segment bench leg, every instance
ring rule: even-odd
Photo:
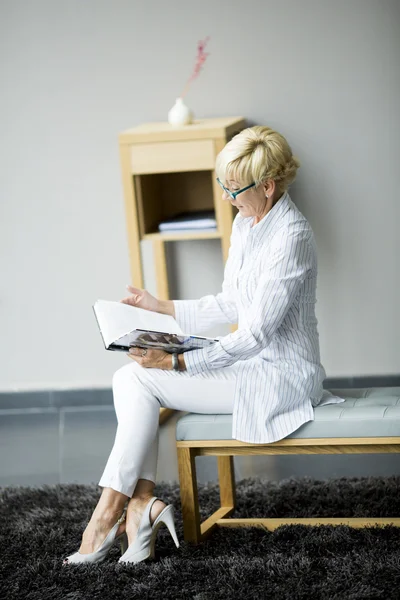
[[[184,541],[191,542],[196,544],[201,541],[200,523],[200,519],[198,499],[197,482],[195,462],[195,454],[192,448],[177,448],[180,485],[180,492],[184,532]]]
[[[218,464],[218,472],[220,492],[221,507],[228,507],[234,509],[236,505],[236,496],[234,470],[234,461],[233,456],[217,456]]]

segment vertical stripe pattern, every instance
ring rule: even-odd
[[[320,361],[319,340],[315,313],[317,274],[317,254],[314,236],[310,225],[286,192],[261,221],[252,227],[253,217],[243,218],[238,214],[233,223],[229,255],[225,267],[222,292],[216,295],[208,295],[196,300],[174,300],[175,318],[186,333],[201,333],[218,323],[239,323],[235,332],[222,337],[214,345],[184,353],[188,376],[193,376],[205,371],[222,369],[239,362],[233,414],[232,438],[251,443],[269,443],[283,438],[314,417],[313,406],[329,403],[344,402],[342,398],[324,392],[322,383],[327,375]]]

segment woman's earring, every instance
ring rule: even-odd
[[[265,195],[266,199],[268,199],[268,195]]]

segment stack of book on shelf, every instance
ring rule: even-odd
[[[185,212],[179,213],[172,217],[160,222],[158,227],[160,232],[169,232],[187,230],[201,230],[216,231],[217,227],[215,216],[215,212],[212,210],[199,210],[201,211]]]

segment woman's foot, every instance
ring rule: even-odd
[[[149,501],[153,496],[151,495],[131,498],[127,506],[126,523],[126,531],[128,538],[128,544],[131,545],[135,540],[141,517],[146,506]],[[150,516],[150,522],[152,525],[157,517],[167,505],[160,500],[156,500],[151,507]]]
[[[116,511],[105,511],[100,514],[96,507],[88,524],[83,533],[81,545],[79,549],[79,554],[89,554],[95,552],[101,545],[114,525],[123,513],[123,510]],[[119,526],[115,537],[117,537],[126,530],[126,524],[124,520]],[[64,563],[69,562],[65,558]]]
[[[98,517],[92,518],[88,524],[82,536],[82,542],[79,551],[82,554],[86,554],[94,552],[99,547],[122,514],[122,510],[118,513],[104,514]],[[119,525],[116,536],[117,537],[126,530],[126,526],[125,521]]]

